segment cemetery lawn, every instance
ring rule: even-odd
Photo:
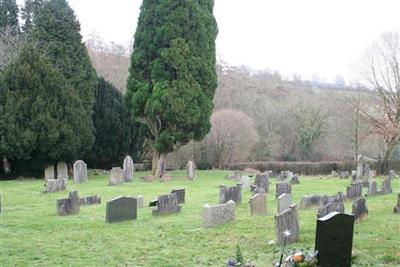
[[[229,172],[219,171],[197,171],[197,181],[187,181],[185,177],[186,171],[169,172],[174,178],[172,182],[163,183],[159,182],[147,183],[137,179],[145,173],[135,173],[134,182],[118,186],[108,187],[108,174],[96,175],[89,171],[89,181],[85,184],[75,185],[70,179],[68,183],[68,191],[49,194],[40,193],[44,181],[32,179],[20,179],[12,181],[0,181],[1,200],[0,243],[0,266],[188,266],[224,266],[228,258],[235,258],[236,245],[239,245],[245,260],[254,262],[257,267],[271,266],[278,258],[279,246],[268,245],[268,241],[275,240],[274,221],[277,205],[275,198],[275,180],[271,178],[270,191],[267,196],[268,202],[268,216],[251,217],[248,201],[250,194],[248,189],[243,190],[242,203],[236,207],[236,220],[232,223],[206,229],[202,227],[202,207],[205,203],[218,204],[218,184],[234,185],[234,181],[229,181],[222,179]],[[400,266],[400,216],[392,214],[400,187],[400,178],[392,181],[393,194],[367,197],[369,216],[367,220],[355,225],[353,244],[353,266]],[[113,224],[105,223],[106,201],[121,195],[143,195],[146,204],[161,194],[169,193],[173,188],[186,188],[186,203],[182,205],[182,212],[176,215],[153,217],[150,206],[139,210],[137,220]],[[298,204],[302,195],[313,194],[327,194],[332,195],[340,191],[344,192],[351,180],[341,180],[337,178],[323,179],[316,177],[300,177],[300,185],[293,185],[293,201]],[[79,215],[61,217],[56,214],[56,200],[67,197],[69,190],[77,189],[80,197],[94,195],[102,196],[102,205],[81,206]],[[288,247],[314,248],[317,209],[299,211],[300,229],[300,241]],[[351,202],[345,202],[346,212],[351,213]],[[378,189],[384,179],[378,178]]]

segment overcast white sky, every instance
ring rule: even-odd
[[[327,81],[331,81],[337,74],[341,74],[348,80],[354,79],[352,64],[361,56],[362,52],[369,43],[378,38],[383,31],[400,31],[400,1],[396,0],[245,0],[215,0],[215,8],[214,12],[219,26],[219,33],[217,41],[217,52],[219,58],[232,65],[246,65],[259,70],[267,69],[280,72],[288,77],[295,73],[301,74],[303,78],[309,78],[316,73]],[[135,31],[139,10],[142,0],[68,0],[80,20],[84,38],[94,32],[106,40],[125,45],[129,45]]]

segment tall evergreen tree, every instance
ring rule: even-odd
[[[25,170],[29,174],[41,173],[46,165],[61,160],[70,161],[78,157],[85,141],[81,136],[87,136],[90,129],[85,126],[86,120],[79,115],[84,112],[84,108],[76,92],[69,84],[58,70],[39,51],[31,46],[24,48],[18,58],[6,68],[1,84],[0,109],[0,155],[7,157],[18,172],[24,174]]]
[[[208,132],[210,128],[209,120],[212,112],[212,99],[217,86],[217,78],[215,68],[215,41],[217,34],[217,27],[213,12],[214,0],[143,0],[134,43],[128,85],[127,101],[130,103],[134,118],[146,125],[149,132],[150,141],[154,149],[153,170],[157,177],[164,174],[166,163],[166,154],[185,144],[192,139],[201,140]],[[158,159],[157,170],[154,170],[154,159]]]
[[[97,79],[95,70],[92,66],[85,46],[82,42],[82,37],[80,34],[80,25],[73,11],[65,0],[51,0],[41,4],[40,9],[34,17],[33,26],[29,33],[33,40],[39,48],[53,64],[63,75],[71,86],[76,90],[85,110],[81,115],[90,131],[86,131],[87,135],[82,137],[85,141],[85,145],[82,152],[88,152],[93,144],[94,140],[94,129],[92,117]]]
[[[0,28],[11,27],[15,29],[15,33],[19,33],[19,26],[18,19],[19,9],[17,3],[16,5],[16,0],[0,0]]]
[[[46,0],[25,0],[24,6],[22,7],[21,12],[21,16],[24,21],[24,26],[23,24],[22,31],[27,32],[32,28],[34,19],[35,17],[39,12]]]

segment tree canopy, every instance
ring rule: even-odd
[[[6,27],[14,27],[16,32],[19,28],[18,19],[19,9],[17,3],[16,5],[16,0],[0,0],[0,29]]]

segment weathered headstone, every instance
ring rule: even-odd
[[[285,193],[287,193],[291,194],[292,190],[292,187],[290,183],[277,183],[276,186],[276,198],[277,198],[281,195]]]
[[[75,183],[83,183],[87,181],[87,165],[84,161],[80,160],[77,160],[73,165],[73,178]]]
[[[267,213],[267,207],[266,194],[256,194],[250,198],[250,205],[251,215],[266,215]]]
[[[354,181],[348,186],[347,187],[347,191],[346,189],[347,194],[346,195],[347,199],[352,200],[357,198],[362,197],[362,192],[363,186],[362,188],[362,183],[358,181]]]
[[[340,179],[348,179],[350,177],[350,173],[347,171],[343,171],[345,172],[340,172]]]
[[[257,185],[259,187],[263,188],[266,193],[270,192],[269,191],[269,175],[267,173],[264,173],[260,174],[256,174],[255,181],[255,185]]]
[[[57,179],[68,179],[68,171],[67,164],[64,162],[58,162],[57,165]]]
[[[262,194],[266,193],[264,189],[260,187],[259,187],[256,185],[252,185],[250,186],[253,197],[256,194]]]
[[[374,180],[370,182],[367,195],[369,196],[373,195],[377,195],[378,193],[377,184],[378,183]]]
[[[354,200],[352,204],[352,213],[354,216],[356,222],[361,221],[367,218],[368,216],[368,210],[365,198],[359,198],[355,200]]]
[[[45,181],[49,180],[50,179],[55,179],[55,172],[54,165],[49,165],[51,166],[47,166],[45,170]]]
[[[300,184],[300,183],[299,179],[298,174],[297,174],[293,175],[293,176],[290,181],[290,182],[292,185],[296,184]]]
[[[119,167],[113,167],[110,172],[109,181],[109,186],[114,185],[123,184],[124,180],[123,181],[123,176],[122,169]]]
[[[330,202],[318,209],[317,218],[321,218],[327,215],[332,212],[337,212],[344,213],[345,211],[344,203],[342,202]]]
[[[358,171],[352,170],[351,175],[352,180],[357,180],[357,172]]]
[[[391,179],[387,178],[383,181],[382,187],[380,193],[383,194],[388,194],[392,193],[391,183]]]
[[[318,259],[318,266],[331,267],[350,267],[351,265],[354,222],[354,216],[348,214],[333,212],[317,220],[315,246],[315,250],[318,251],[317,257]]]
[[[177,196],[178,204],[185,203],[185,189],[181,188],[182,189],[173,189],[171,192],[171,193],[175,193]]]
[[[293,203],[292,202],[292,195],[289,193],[284,193],[279,196],[277,200],[277,213],[280,213],[284,211],[290,207]]]
[[[67,180],[65,179],[48,179],[45,184],[45,192],[50,193],[56,192],[58,191],[62,191],[66,190],[67,186]]]
[[[87,196],[89,197],[84,197],[80,198],[80,205],[88,205],[101,204],[101,197],[95,196]]]
[[[178,205],[178,201],[177,194],[173,193],[174,194],[163,195],[159,197],[158,196],[157,204],[157,208],[152,210],[153,215],[166,215],[175,213],[179,213],[181,211],[181,207],[182,206]]]
[[[342,192],[338,192],[337,194],[332,196],[322,195],[318,195],[304,196],[301,198],[300,205],[300,209],[306,209],[314,207],[321,207],[329,203],[338,202],[343,202],[344,200],[344,196]]]
[[[196,178],[195,173],[195,169],[196,167],[193,161],[188,161],[188,163],[186,165],[187,179],[190,180],[195,180]]]
[[[390,170],[389,173],[389,177],[387,177],[391,180],[396,178],[397,176],[396,172],[394,170]]]
[[[132,158],[128,155],[124,158],[123,165],[123,181],[126,182],[132,182],[133,178],[134,168],[134,164]]]
[[[237,184],[237,186],[229,187],[222,185],[219,186],[219,203],[222,204],[223,204],[229,201],[230,200],[234,201],[236,203],[241,203],[242,193],[242,186],[241,184]]]
[[[251,182],[251,180],[249,176],[245,175],[246,176],[242,176],[241,179],[240,183],[242,183],[242,188],[246,188],[244,189],[250,188]]]
[[[393,211],[393,213],[398,214],[400,214],[400,193],[398,193],[397,198],[397,207],[396,205]]]
[[[132,197],[121,196],[116,198],[115,198],[107,202],[106,207],[106,222],[110,223],[128,220],[135,220],[137,217],[137,199]]]
[[[285,238],[288,245],[297,241],[299,237],[299,225],[297,211],[295,203],[288,208],[282,212],[275,215],[275,226],[276,240],[277,244],[281,245],[285,242]],[[290,235],[285,236],[285,232],[289,231]]]
[[[334,170],[331,172],[331,176],[335,178],[338,177],[338,173]]]
[[[61,199],[57,200],[57,212],[59,216],[62,216],[79,214],[80,208],[80,201],[77,190],[69,193],[69,197],[65,199]]]
[[[207,204],[203,206],[203,210],[202,214],[203,220],[203,226],[206,227],[211,227],[215,226],[229,222],[234,221],[235,217],[235,202],[231,200],[230,199],[227,203],[218,205],[211,206]]]
[[[241,176],[241,172],[239,171],[235,171],[233,175],[227,175],[226,174],[225,179],[232,180],[237,181],[235,182],[240,182]]]
[[[142,195],[138,195],[137,197],[136,195],[137,203],[137,207],[140,208],[144,208],[145,206],[144,197]]]

